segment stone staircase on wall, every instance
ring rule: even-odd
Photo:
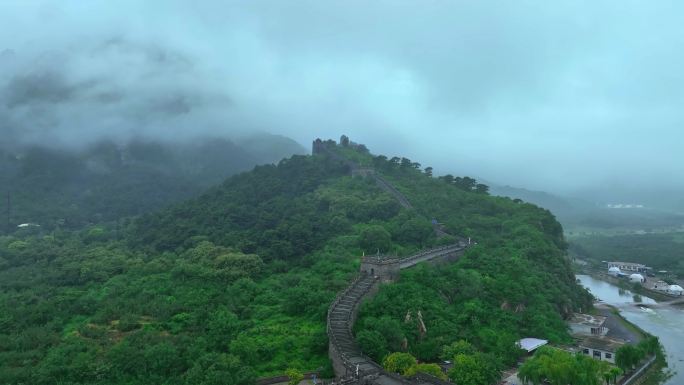
[[[360,304],[366,298],[373,296],[377,291],[379,283],[396,280],[401,269],[410,268],[422,262],[434,262],[452,261],[461,256],[470,244],[460,241],[455,244],[425,250],[406,258],[389,258],[378,256],[369,256],[362,259],[360,274],[348,287],[339,294],[329,308],[327,319],[327,332],[329,340],[329,354],[336,376],[334,385],[444,385],[449,383],[427,374],[421,374],[408,378],[384,371],[383,367],[364,354],[356,342],[352,330]],[[373,178],[379,188],[393,196],[402,207],[409,209],[413,208],[408,199],[396,188],[370,168],[363,168],[329,148],[327,143],[317,139],[313,144],[313,153],[326,155],[348,166],[352,175]],[[434,231],[438,237],[448,236],[442,225],[437,224]]]
[[[360,274],[346,289],[339,294],[329,309],[327,319],[327,329],[329,341],[329,356],[332,361],[338,384],[342,382],[352,385],[420,385],[424,384],[445,385],[444,381],[429,375],[422,375],[411,378],[406,378],[384,371],[381,366],[363,353],[354,338],[352,330],[360,304],[366,298],[373,296],[377,292],[379,282],[395,280],[399,270],[413,267],[422,262],[437,262],[454,260],[461,256],[468,245],[461,242],[456,244],[426,250],[406,258],[385,258],[381,256],[369,256],[362,259]]]

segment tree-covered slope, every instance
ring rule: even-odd
[[[356,328],[361,345],[377,360],[394,351],[408,351],[423,361],[455,358],[443,353],[444,348],[459,340],[467,341],[488,357],[493,367],[502,368],[515,362],[518,355],[514,342],[523,337],[546,338],[556,342],[570,341],[562,318],[573,310],[590,307],[590,299],[587,293],[577,285],[565,254],[566,245],[561,227],[548,210],[510,199],[490,196],[471,178],[432,177],[418,170],[418,165],[410,161],[375,157],[372,164],[410,200],[417,211],[444,224],[450,233],[470,237],[477,243],[455,264],[437,267],[425,266],[404,272],[399,282],[383,287],[377,296],[363,307]],[[426,330],[420,331],[417,322],[418,310],[422,315]],[[411,313],[411,321],[405,318]]]
[[[57,149],[45,146],[4,145],[0,147],[0,191],[2,198],[3,224],[0,228],[6,233],[13,232],[18,224],[33,223],[48,229],[59,227],[76,229],[88,224],[110,221],[155,210],[197,195],[231,175],[247,170],[258,164],[272,163],[296,153],[303,153],[304,149],[289,139],[277,136],[261,135],[242,139],[241,145],[225,139],[208,138],[184,143],[158,142],[135,140],[127,143],[101,142],[79,149]],[[7,193],[11,202],[10,218],[5,217]],[[6,228],[7,218],[12,228]]]
[[[564,243],[559,225],[546,210],[487,195],[483,188],[430,177],[411,166],[361,153],[362,157],[409,198],[416,209],[404,209],[370,178],[350,177],[347,167],[325,156],[299,156],[232,177],[198,197],[166,209],[140,217],[124,229],[99,224],[78,232],[57,231],[48,236],[20,235],[0,237],[0,383],[127,384],[140,383],[201,384],[219,380],[229,384],[250,384],[256,377],[282,373],[288,367],[329,372],[324,316],[331,301],[354,275],[362,253],[408,254],[449,240],[436,238],[430,219],[438,218],[450,233],[471,236],[479,243],[458,264],[436,268],[422,266],[403,275],[399,282],[383,287],[377,297],[363,308],[357,330],[361,343],[377,342],[376,356],[404,348],[424,359],[434,359],[445,346],[464,338],[491,356],[496,365],[510,361],[513,338],[528,334],[560,340],[567,338],[560,314],[587,303],[586,293],[575,284],[563,255]],[[421,309],[428,334],[422,335],[404,318],[409,310],[415,316]]]

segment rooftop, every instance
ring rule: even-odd
[[[578,345],[582,348],[587,348],[596,349],[609,352],[614,352],[620,347],[624,345],[626,341],[614,338],[603,336],[599,336],[595,337],[588,337],[581,341]]]
[[[572,318],[569,321],[570,323],[586,325],[586,326],[599,327],[603,325],[606,320],[606,317],[580,313],[574,313]]]
[[[616,265],[631,266],[642,267],[646,267],[646,265],[638,263],[628,262],[614,261],[610,261],[606,263],[610,265]]]
[[[526,350],[527,352],[531,352],[538,348],[547,344],[549,342],[546,340],[534,338],[524,338],[520,340],[519,340],[517,344],[522,349]]]

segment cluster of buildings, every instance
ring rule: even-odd
[[[620,278],[625,278],[634,283],[642,283],[646,282],[646,278],[642,274],[638,273],[626,273],[622,271],[619,267],[613,266],[608,269],[608,274],[615,277]]]
[[[603,316],[594,315],[579,313],[574,313],[572,318],[567,322],[574,337],[581,339],[578,345],[581,353],[592,357],[599,360],[606,361],[612,364],[615,364],[615,352],[628,341],[608,336],[609,328],[605,326],[607,318]]]
[[[608,269],[608,275],[620,278],[628,279],[630,282],[635,283],[645,284],[647,280],[644,275],[653,277],[652,268],[642,264],[627,262],[619,262],[606,262]],[[654,283],[648,285],[648,288],[669,295],[680,296],[684,295],[684,289],[680,285],[668,283],[662,280],[659,280]]]
[[[680,285],[674,284],[670,284],[662,280],[658,280],[652,285],[651,289],[662,292],[667,294],[676,296],[680,296],[684,295],[684,289]]]
[[[614,364],[616,351],[628,341],[608,336],[609,329],[606,325],[607,317],[596,315],[578,313],[574,313],[571,319],[568,320],[568,325],[571,330],[571,334],[579,340],[578,347],[578,351],[593,358]],[[532,338],[523,338],[517,343],[520,348],[530,353],[538,348],[547,344],[547,340]]]
[[[619,203],[615,204],[607,204],[606,207],[610,209],[643,209],[645,205],[639,204],[628,204]]]

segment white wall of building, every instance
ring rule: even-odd
[[[573,334],[578,334],[590,336],[596,336],[605,335],[608,331],[608,329],[604,327],[599,327],[582,324],[574,323],[570,323],[569,325]]]
[[[615,353],[602,350],[598,349],[584,347],[580,346],[582,353],[591,357],[597,359],[608,362],[614,364],[615,362]]]

